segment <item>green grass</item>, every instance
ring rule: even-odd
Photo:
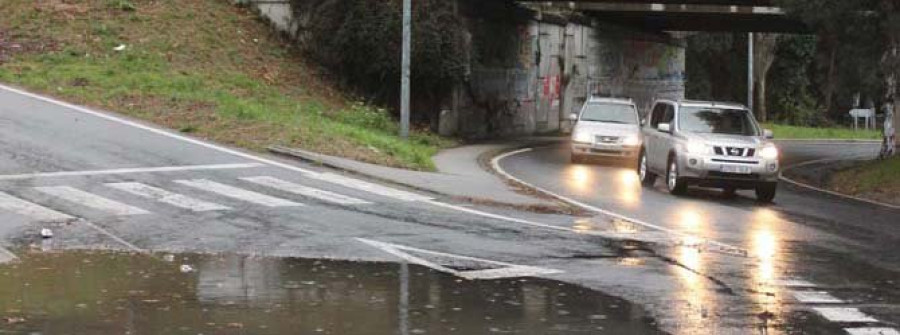
[[[829,185],[834,190],[845,193],[873,198],[878,200],[900,204],[900,156],[885,160],[880,160],[868,162],[862,165],[838,172],[832,176]]]
[[[399,139],[397,123],[384,110],[351,100],[331,85],[253,14],[230,5],[230,1],[131,1],[89,0],[77,5],[41,7],[31,0],[5,0],[0,17],[11,18],[9,22],[0,22],[0,28],[25,46],[28,51],[14,54],[8,62],[0,65],[0,80],[78,103],[98,107],[148,120],[186,133],[256,150],[262,150],[271,145],[284,145],[381,164],[421,170],[435,169],[431,158],[439,149],[455,145],[455,141],[414,129],[409,140]],[[121,43],[127,46],[123,52],[112,50]],[[37,45],[50,46],[38,51]]]
[[[882,135],[880,131],[862,130],[856,130],[845,128],[826,128],[804,127],[774,124],[764,124],[764,128],[772,130],[776,139],[869,139],[880,140]]]

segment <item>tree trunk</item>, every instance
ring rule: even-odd
[[[757,87],[755,91],[757,92],[757,115],[758,121],[763,123],[767,122],[768,117],[767,106],[767,98],[766,94],[767,92],[766,79],[767,78],[763,77],[757,80]]]
[[[832,109],[833,97],[836,86],[836,57],[838,48],[837,43],[831,42],[830,45],[829,66],[827,74],[825,92],[825,111],[827,115]]]
[[[757,118],[762,122],[766,122],[768,118],[766,88],[768,74],[776,58],[777,34],[758,33],[754,35],[754,59],[755,97]]]

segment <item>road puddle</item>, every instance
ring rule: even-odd
[[[106,252],[24,252],[19,262],[0,266],[0,333],[7,334],[408,334],[476,334],[495,333],[562,334],[576,333],[645,334],[658,332],[643,310],[622,300],[576,286],[549,280],[526,278],[479,281],[465,280],[415,265],[220,255],[147,255]]]

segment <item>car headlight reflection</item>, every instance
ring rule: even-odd
[[[765,159],[770,160],[778,158],[779,154],[779,150],[773,145],[768,145],[760,150],[760,157],[764,158]]]

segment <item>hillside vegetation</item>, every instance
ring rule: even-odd
[[[3,0],[0,15],[0,81],[74,102],[104,109],[151,121],[196,136],[255,150],[263,150],[270,145],[285,145],[387,165],[426,170],[434,168],[430,158],[437,150],[454,144],[424,131],[414,131],[410,142],[396,138],[397,126],[384,110],[354,101],[330,84],[327,76],[304,60],[289,42],[274,33],[248,9],[236,7],[227,0],[91,0],[84,1],[36,0]]]

